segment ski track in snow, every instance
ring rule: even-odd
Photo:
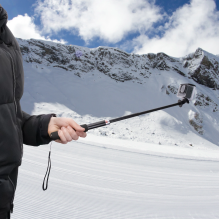
[[[138,152],[134,150],[121,150],[114,148],[110,148],[107,144],[100,146],[95,143],[91,144],[83,140],[62,145],[53,141],[51,158],[52,160],[52,166],[48,189],[46,192],[42,191],[42,184],[47,165],[49,145],[44,145],[37,148],[25,146],[23,163],[20,169],[17,192],[15,199],[15,207],[12,219],[24,218],[39,219],[71,219],[75,218],[88,219],[109,219],[114,218],[118,219],[149,218],[174,218],[211,219],[219,217],[219,159],[209,157],[202,159],[194,156],[193,158],[172,156],[165,154],[158,156],[152,153]]]

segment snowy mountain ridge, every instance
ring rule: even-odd
[[[219,78],[218,74],[219,70],[219,58],[199,48],[193,53],[181,58],[170,57],[164,53],[159,53],[155,54],[151,53],[145,55],[129,54],[117,48],[104,47],[100,47],[93,49],[89,49],[84,47],[74,46],[70,46],[37,40],[23,40],[19,39],[19,43],[26,62],[35,62],[39,64],[44,64],[64,69],[67,71],[77,71],[78,74],[88,73],[94,70],[98,70],[103,73],[116,80],[123,82],[127,80],[137,80],[139,83],[145,80],[143,78],[148,78],[154,70],[165,71],[174,71],[177,73],[194,80],[198,83],[214,89],[219,89]],[[81,50],[83,54],[79,59],[75,54],[77,50]]]
[[[151,53],[142,55],[132,54],[127,53],[117,48],[101,47],[91,49],[78,46],[69,46],[38,40],[26,40],[18,39],[23,56],[25,72],[30,68],[35,71],[42,74],[46,72],[56,72],[73,78],[78,83],[84,83],[89,86],[94,85],[86,93],[95,93],[92,97],[104,89],[103,87],[96,88],[102,83],[108,83],[105,87],[110,86],[113,82],[113,91],[107,92],[107,96],[112,104],[117,104],[118,110],[113,114],[102,113],[101,108],[107,108],[107,102],[100,103],[104,95],[94,96],[98,99],[93,101],[100,107],[91,106],[90,112],[83,109],[85,108],[77,107],[81,104],[79,100],[66,107],[80,114],[90,114],[97,117],[108,116],[122,116],[118,112],[122,111],[127,113],[134,112],[143,111],[145,108],[130,106],[133,105],[138,106],[140,100],[144,106],[151,108],[168,104],[177,101],[176,94],[180,83],[191,83],[197,85],[197,97],[193,104],[183,107],[180,113],[187,115],[182,123],[182,115],[175,113],[172,109],[166,112],[177,120],[177,129],[181,130],[188,129],[200,137],[218,145],[217,137],[219,130],[218,126],[219,122],[218,116],[219,92],[219,57],[211,54],[199,48],[193,53],[181,58],[175,58],[162,53],[155,54]],[[132,130],[136,134],[126,133],[116,137],[124,136],[133,140],[159,142],[163,140],[164,135],[162,128],[156,127],[156,135],[149,126],[149,130],[145,137],[138,137],[139,133],[142,128],[138,131]],[[143,121],[153,117],[155,122],[169,127],[176,128],[176,123],[163,122],[162,111],[149,116],[141,117]],[[119,97],[127,100],[134,91],[140,89],[136,92],[136,103],[129,105],[120,103]],[[114,137],[113,131],[107,127],[108,132],[103,128],[100,134]],[[143,92],[152,97],[143,101],[137,97],[137,96]],[[78,50],[84,54],[79,58],[76,54]],[[173,137],[167,136],[165,142],[172,144],[168,139]],[[116,94],[112,94],[117,88],[121,90]],[[58,96],[56,101],[60,103]],[[146,127],[144,123],[141,127]],[[177,141],[176,145],[181,144]],[[71,85],[69,81],[69,90]],[[35,84],[30,87],[35,87]],[[147,134],[150,134],[149,139]]]

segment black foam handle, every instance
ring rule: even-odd
[[[82,124],[84,125],[80,125],[81,127],[85,129],[84,133],[85,132],[89,131],[88,130],[88,125],[86,124]]]
[[[53,131],[50,135],[50,138],[53,140],[60,140],[60,138],[58,134],[58,131],[54,132]],[[85,132],[89,131],[88,130],[88,126],[85,124],[81,125],[80,126],[85,129],[84,133]]]
[[[60,140],[60,138],[58,134],[58,131],[54,132],[53,131],[50,135],[50,138],[53,140]]]

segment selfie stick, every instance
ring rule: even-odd
[[[131,114],[126,116],[120,117],[110,120],[105,120],[94,123],[88,124],[89,125],[85,124],[81,125],[81,127],[85,128],[85,132],[87,132],[89,130],[105,126],[110,124],[116,122],[127,119],[141,115],[149,113],[160,110],[172,107],[179,105],[181,108],[183,104],[188,103],[189,103],[189,100],[186,98],[182,99],[184,100],[179,100],[178,103],[173,104],[150,110],[137,113]],[[54,140],[60,139],[60,138],[57,131],[52,133],[51,133],[50,137],[53,141]]]

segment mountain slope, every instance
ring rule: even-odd
[[[32,114],[53,112],[60,116],[72,116],[79,124],[94,122],[106,117],[110,118],[141,111],[177,102],[176,93],[180,83],[194,83],[197,87],[197,97],[194,102],[181,108],[177,107],[120,122],[111,126],[93,130],[93,134],[107,136],[113,138],[119,138],[145,142],[185,146],[192,145],[198,147],[214,147],[218,144],[219,122],[218,115],[219,93],[218,66],[219,58],[199,48],[193,53],[181,58],[171,57],[163,53],[139,55],[126,53],[116,48],[100,47],[93,49],[75,46],[69,46],[36,40],[24,40],[18,39],[24,59],[25,79],[25,89],[22,104],[23,109]],[[81,57],[77,57],[77,51],[84,53]]]

